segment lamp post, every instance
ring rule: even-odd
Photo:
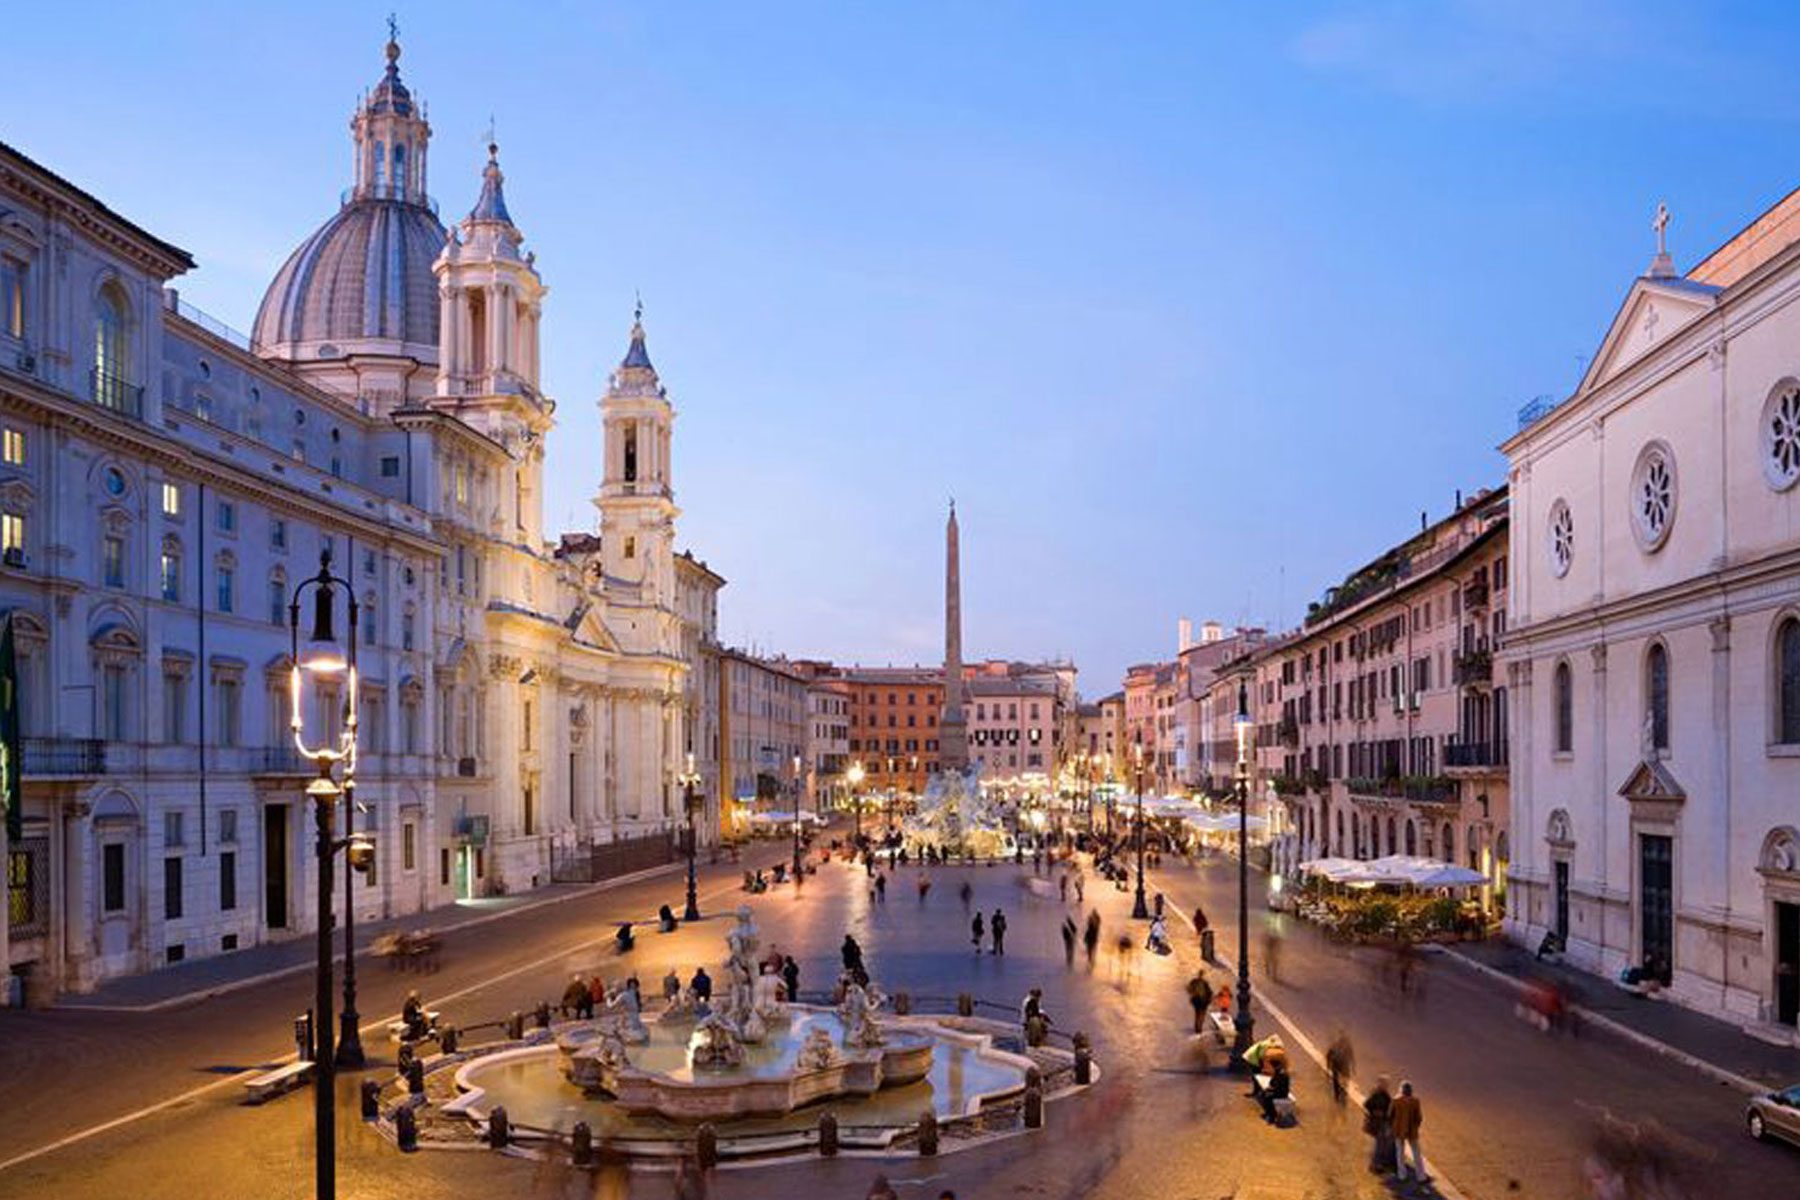
[[[1249,945],[1247,826],[1249,791],[1249,739],[1251,731],[1247,684],[1240,680],[1237,712],[1234,724],[1236,739],[1235,787],[1240,805],[1239,838],[1239,899],[1237,989],[1232,1061],[1235,1066],[1243,1065],[1243,1056],[1253,1041],[1254,1019],[1250,1011],[1251,995]]]
[[[356,666],[358,606],[348,580],[332,575],[330,551],[321,554],[319,573],[297,585],[289,605],[291,645],[289,726],[298,752],[316,765],[318,773],[305,792],[314,805],[318,870],[317,958],[313,1023],[316,1194],[319,1200],[335,1198],[335,1077],[338,1060],[332,1049],[332,901],[335,854],[343,848],[352,871],[367,872],[373,863],[374,846],[366,836],[349,833],[341,841],[334,836],[334,814],[339,797],[353,800],[357,745],[358,675]],[[362,1058],[356,1024],[351,955],[346,952],[345,1035],[358,1062]],[[313,621],[303,653],[300,632],[302,599],[312,589]],[[340,641],[335,632],[335,607],[340,589],[347,605],[347,636]],[[307,700],[310,696],[317,710],[316,742],[308,744]],[[335,728],[330,706],[340,704],[341,724]],[[340,694],[334,685],[341,679],[344,691]]]
[[[801,800],[803,787],[802,760],[798,754],[792,758],[794,782],[793,864],[796,894],[804,879],[801,838]]]
[[[1134,745],[1134,771],[1136,790],[1135,836],[1136,840],[1136,883],[1132,917],[1136,919],[1148,919],[1150,914],[1146,900],[1145,880],[1144,791],[1145,765],[1141,740]]]
[[[687,831],[686,856],[687,860],[686,901],[683,920],[689,922],[701,920],[697,896],[697,870],[696,865],[697,843],[697,811],[704,799],[698,790],[703,778],[697,770],[693,753],[686,754],[686,768],[677,778],[677,782],[683,789]]]
[[[896,759],[891,756],[887,758],[888,787],[884,805],[884,822],[885,826],[884,835],[891,835],[893,827],[893,804],[896,787],[895,781]]]
[[[855,832],[854,843],[860,851],[862,837],[861,802],[859,790],[865,774],[861,761],[857,760],[850,766],[847,777],[850,787],[850,797],[854,812]]]

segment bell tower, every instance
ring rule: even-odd
[[[535,545],[542,539],[542,481],[544,436],[552,426],[553,403],[539,391],[539,331],[545,287],[535,267],[535,254],[521,252],[523,236],[510,217],[505,200],[497,144],[490,139],[480,194],[471,212],[451,230],[433,266],[440,297],[440,357],[432,406],[450,413],[508,449],[512,462],[498,499],[504,526],[526,544]]]
[[[678,511],[672,498],[671,439],[674,411],[647,352],[641,303],[635,311],[627,353],[612,376],[600,405],[604,427],[604,473],[601,491],[595,502],[601,513],[601,551],[604,570],[609,579],[640,585],[641,601],[666,608],[675,604],[673,548]]]

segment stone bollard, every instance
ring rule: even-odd
[[[895,1015],[900,1016],[910,1015],[912,1006],[911,994],[906,991],[898,991],[893,998],[893,1008]]]
[[[1041,1084],[1036,1082],[1029,1082],[1024,1093],[1024,1106],[1023,1110],[1024,1124],[1027,1129],[1037,1129],[1043,1127],[1044,1115],[1044,1100]]]
[[[508,1117],[504,1106],[497,1106],[490,1112],[487,1136],[488,1147],[496,1150],[505,1148],[510,1140],[510,1127]]]
[[[507,1019],[505,1029],[507,1037],[511,1040],[519,1040],[523,1038],[524,1030],[524,1017],[522,1013],[515,1011]]]
[[[417,1055],[411,1042],[401,1042],[396,1057],[396,1074],[404,1078]]]
[[[417,1149],[418,1140],[417,1117],[412,1107],[404,1105],[395,1110],[394,1123],[397,1145],[401,1151],[410,1153]]]
[[[1077,1031],[1072,1036],[1071,1040],[1073,1046],[1076,1050],[1091,1049],[1091,1042],[1085,1032]]]
[[[573,1164],[580,1167],[591,1165],[593,1158],[592,1134],[590,1126],[585,1122],[577,1122],[571,1132],[571,1151]]]
[[[714,1126],[710,1123],[702,1123],[697,1130],[695,1137],[695,1154],[698,1167],[703,1171],[708,1171],[716,1166],[718,1159],[717,1136]]]
[[[422,1060],[415,1059],[410,1063],[406,1075],[409,1095],[422,1096],[425,1091],[425,1074]]]
[[[957,995],[957,1014],[962,1017],[972,1017],[974,1012],[974,998],[970,993],[962,992]]]
[[[818,1144],[820,1154],[824,1157],[836,1157],[839,1147],[838,1119],[828,1111],[820,1115],[818,1127]]]
[[[359,1084],[361,1116],[365,1121],[378,1119],[380,1110],[379,1099],[381,1086],[376,1080],[364,1078]]]
[[[1092,1060],[1091,1051],[1084,1044],[1076,1048],[1074,1056],[1074,1081],[1079,1086],[1088,1086],[1092,1080]]]
[[[442,1026],[439,1033],[439,1046],[442,1054],[453,1054],[457,1051],[459,1035],[455,1026]]]
[[[938,1124],[934,1113],[928,1110],[920,1116],[917,1129],[919,1152],[921,1156],[935,1156],[938,1152]]]
[[[1027,1089],[1035,1087],[1041,1090],[1042,1086],[1042,1072],[1036,1065],[1027,1066],[1025,1073],[1025,1085]]]
[[[545,1029],[551,1025],[552,1006],[547,1002],[540,1002],[535,1011],[535,1020],[537,1028]]]

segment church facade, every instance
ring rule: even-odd
[[[496,146],[468,185],[475,204],[447,228],[426,191],[431,129],[399,73],[400,46],[390,40],[385,72],[353,114],[354,180],[339,208],[278,270],[246,339],[185,307],[170,284],[195,261],[26,156],[0,145],[0,598],[15,630],[24,739],[22,836],[6,844],[9,890],[0,959],[37,994],[90,988],[105,978],[308,933],[316,910],[306,771],[287,734],[287,601],[326,553],[363,604],[357,828],[375,834],[377,869],[353,882],[358,921],[408,914],[460,899],[538,887],[597,843],[668,836],[684,816],[674,780],[691,752],[706,777],[702,840],[717,837],[716,689],[706,686],[722,578],[676,546],[672,404],[650,359],[640,319],[600,401],[606,431],[595,528],[550,540],[543,526],[544,453],[557,405],[540,388],[540,327],[548,290],[507,206]]]

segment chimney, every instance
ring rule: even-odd
[[[1210,644],[1222,640],[1223,635],[1222,626],[1215,620],[1209,620],[1202,625],[1202,644]]]
[[[1192,646],[1192,620],[1186,617],[1180,617],[1178,621],[1178,652],[1184,652]]]

